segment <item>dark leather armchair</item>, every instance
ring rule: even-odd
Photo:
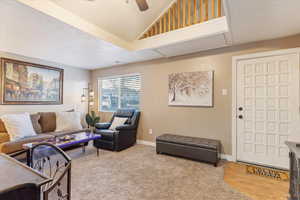
[[[94,146],[98,148],[115,151],[120,151],[134,145],[136,142],[137,134],[137,130],[140,116],[140,112],[134,109],[119,109],[114,113],[112,118],[109,123],[98,123],[95,125],[96,131],[95,130],[96,133],[101,135],[101,139],[95,140],[94,142]],[[126,118],[128,118],[124,125],[116,127],[116,130],[110,130],[109,128],[112,122],[115,117]]]

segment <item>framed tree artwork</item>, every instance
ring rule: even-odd
[[[169,75],[169,105],[172,106],[190,106],[213,107],[213,75],[214,75],[213,71],[199,71],[195,72],[190,72],[174,73]]]
[[[0,71],[1,75],[1,103],[4,104],[22,105],[27,104],[33,105],[35,104],[39,105],[62,104],[63,102],[63,80],[64,70],[59,68],[24,62],[5,58],[1,58],[1,67]]]

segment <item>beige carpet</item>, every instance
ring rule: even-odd
[[[67,153],[73,158],[72,173],[72,200],[248,200],[248,198],[233,189],[223,181],[223,166],[217,167],[208,164],[162,155],[156,155],[154,147],[141,145],[137,145],[129,149],[121,152],[111,152],[101,150],[100,157],[96,157],[96,150],[90,146],[85,154],[81,154],[80,148]]]

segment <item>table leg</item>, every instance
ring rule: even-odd
[[[99,148],[97,148],[97,157],[99,157]]]
[[[82,152],[85,153],[85,145],[83,145],[82,148]]]
[[[31,167],[31,148],[29,148],[26,152],[27,166]]]

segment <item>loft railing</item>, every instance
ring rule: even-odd
[[[211,19],[217,18],[222,16],[221,0],[177,0],[145,33],[138,39],[143,39],[167,32],[182,28],[189,26],[207,21]]]

